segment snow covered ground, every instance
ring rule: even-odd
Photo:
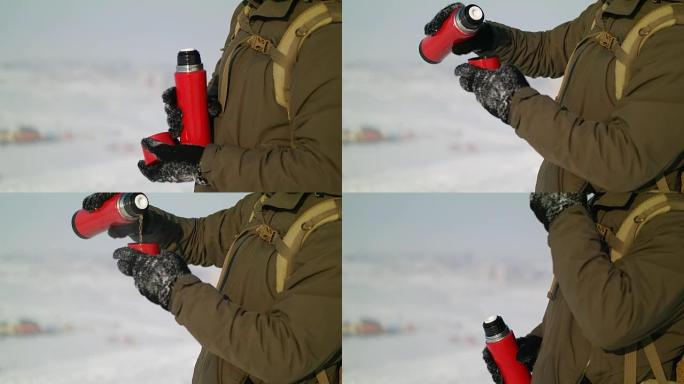
[[[369,337],[345,337],[344,342],[344,367],[345,382],[350,384],[455,383],[485,383],[491,380],[481,359],[484,340],[482,321],[493,314],[500,314],[514,331],[523,336],[540,322],[546,303],[546,293],[550,280],[550,267],[543,262],[536,262],[513,256],[503,264],[477,261],[477,256],[464,254],[441,255],[427,254],[380,255],[376,254],[345,254],[343,258],[344,266],[344,319],[352,322],[368,316],[387,324],[415,326],[415,331],[407,334]],[[540,255],[538,260],[546,260]]]
[[[551,281],[551,259],[546,242],[546,233],[528,209],[528,194],[346,194],[343,248],[343,321],[356,322],[368,318],[378,321],[385,327],[414,328],[412,332],[367,337],[353,336],[343,338],[344,375],[346,384],[385,384],[492,383],[481,357],[484,344],[482,322],[491,315],[500,314],[515,333],[522,337],[540,323],[547,301],[546,294]]]
[[[57,328],[57,332],[29,336],[0,338],[0,383],[28,383],[188,383],[191,379],[194,362],[199,352],[199,344],[174,320],[173,316],[145,299],[136,290],[131,279],[120,274],[111,259],[111,250],[94,251],[90,254],[75,255],[66,250],[40,255],[15,253],[0,255],[1,266],[0,271],[0,319],[9,320],[30,319],[45,327]],[[200,271],[206,281],[215,278]]]
[[[389,134],[411,134],[415,137],[409,141],[359,145],[354,143],[343,147],[343,179],[345,191],[386,192],[476,191],[509,192],[529,191],[533,189],[541,157],[509,127],[487,113],[476,101],[473,95],[462,90],[453,74],[453,65],[432,66],[425,64],[393,64],[392,63],[345,64],[343,78],[343,128],[353,130],[369,125]],[[555,95],[559,86],[558,80],[533,80],[531,84],[542,93]]]
[[[88,240],[82,240],[73,233],[70,223],[71,214],[78,209],[84,194],[66,194],[4,193],[0,202],[0,231],[3,235],[0,250],[0,324],[28,319],[51,331],[30,336],[0,336],[0,383],[7,384],[189,383],[201,345],[177,322],[172,315],[146,299],[137,291],[131,278],[120,274],[112,257],[113,250],[126,244],[127,240],[110,238],[104,234]],[[148,195],[153,205],[183,217],[202,217],[235,204],[242,194],[202,194],[153,193]],[[217,268],[190,268],[203,281],[215,284],[220,273]]]
[[[0,145],[0,191],[46,191],[123,190],[164,191],[192,191],[193,186],[189,184],[153,184],[139,173],[136,164],[142,156],[139,143],[141,138],[167,129],[161,99],[161,92],[172,84],[173,66],[121,63],[99,64],[44,63],[46,64],[0,62],[0,130],[15,130],[22,125],[34,127],[44,134],[59,135],[60,140],[26,144]]]

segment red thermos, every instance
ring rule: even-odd
[[[440,28],[434,35],[425,37],[421,42],[419,46],[419,51],[422,58],[428,63],[435,64],[442,62],[451,52],[453,45],[466,41],[475,36],[485,20],[484,13],[480,7],[476,5],[470,5],[466,6],[458,2],[459,5],[445,21]]]
[[[458,6],[451,14],[434,35],[425,37],[421,42],[419,46],[419,51],[422,58],[427,62],[431,64],[436,64],[440,63],[451,53],[452,47],[456,44],[462,43],[474,37],[485,22],[484,11],[478,6],[473,4],[466,6],[458,2]],[[500,66],[499,58],[495,56],[490,56],[486,57],[479,57],[469,60],[469,63],[480,68],[490,70],[497,70]]]
[[[89,239],[100,233],[107,231],[112,226],[117,225],[130,224],[136,222],[141,214],[146,210],[149,204],[148,198],[143,193],[121,193],[115,195],[109,199],[98,209],[92,212],[84,210],[80,210],[75,213],[72,218],[72,227],[76,235],[84,239]]]
[[[180,144],[203,146],[210,144],[211,137],[207,101],[207,76],[202,64],[200,54],[197,50],[191,49],[183,49],[178,54],[175,79],[178,105],[183,114],[182,120],[183,128],[180,137]]]
[[[531,381],[531,375],[526,366],[517,360],[516,356],[518,352],[518,348],[514,334],[508,327],[500,316],[492,316],[483,323],[486,339],[486,345],[498,367],[505,384],[529,384]]]
[[[152,256],[156,256],[160,254],[160,247],[158,243],[128,243],[128,247],[144,254]]]
[[[498,70],[501,66],[500,60],[498,56],[484,56],[480,57],[473,58],[468,60],[469,64],[484,69],[492,71]]]

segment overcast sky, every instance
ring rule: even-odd
[[[163,63],[173,60],[177,50],[186,47],[198,47],[206,58],[205,62],[213,67],[227,35],[229,19],[239,0],[204,0],[197,2],[174,0],[96,0],[3,0],[0,15],[0,38],[1,61],[13,58],[40,60],[63,60],[71,58],[96,62],[137,59],[148,62]],[[344,61],[351,62],[363,60],[412,62],[417,60],[416,45],[421,38],[424,24],[449,1],[442,0],[346,0],[344,7]],[[487,18],[525,29],[538,30],[547,29],[577,16],[591,2],[583,0],[549,0],[541,2],[537,0],[504,1],[498,0],[481,0],[477,2],[485,11]]]
[[[0,14],[0,61],[16,58],[24,60],[66,60],[71,58],[92,62],[109,62],[119,60],[133,61],[137,59],[146,62],[158,63],[175,62],[175,54],[180,49],[188,47],[199,48],[209,66],[213,68],[228,33],[230,17],[239,0],[203,0],[195,2],[176,0],[62,0],[58,1],[42,0],[2,0],[2,10]]]
[[[348,0],[344,7],[344,62],[349,63],[362,61],[409,62],[419,62],[420,58],[417,52],[418,43],[422,39],[424,26],[443,7],[452,1],[446,0],[376,0],[370,1]],[[496,21],[519,28],[529,30],[545,30],[575,18],[594,1],[583,0],[523,0],[513,1],[491,0],[479,0],[475,3],[482,7],[487,19]]]
[[[345,253],[366,252],[433,252],[472,251],[480,255],[489,253],[493,255],[516,254],[523,252],[547,252],[545,231],[528,208],[528,194],[363,194],[355,193],[344,196],[344,228],[343,245]],[[4,241],[0,255],[8,251],[29,250],[40,252],[65,249],[80,253],[93,249],[112,249],[125,245],[126,241],[110,239],[104,234],[89,240],[82,240],[73,233],[70,222],[73,213],[79,209],[86,194],[35,193],[23,194],[4,193],[0,201],[0,232]],[[202,217],[233,205],[245,194],[190,194],[155,193],[148,194],[151,204],[177,215],[187,217]]]
[[[355,193],[344,195],[343,246],[344,254],[363,253],[367,254],[416,253],[458,253],[471,252],[478,256],[518,256],[523,253],[530,254],[548,255],[546,232],[529,208],[529,193],[509,194],[365,194]]]
[[[48,252],[52,250],[71,251],[80,255],[90,251],[99,255],[105,250],[112,253],[118,247],[125,246],[128,240],[118,239],[110,239],[105,233],[88,240],[79,239],[74,233],[71,226],[72,215],[81,207],[82,200],[88,194],[64,193],[27,193],[23,194],[3,193],[0,199],[0,230],[2,241],[2,249],[0,249],[0,257],[8,253],[22,251],[27,253]],[[148,195],[151,204],[183,217],[202,217],[234,205],[245,194],[225,194],[219,193],[203,194],[153,193]]]

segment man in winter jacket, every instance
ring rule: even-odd
[[[153,165],[138,164],[141,172],[153,182],[179,182],[196,181],[196,191],[213,192],[323,191],[341,193],[341,19],[330,20],[341,15],[341,1],[269,0],[245,0],[237,7],[230,23],[230,33],[208,87],[209,111],[213,125],[213,142],[205,148],[191,145],[172,146],[146,139],[142,143],[162,161]],[[325,15],[315,11],[307,20],[320,22],[322,26],[312,30],[301,42],[295,41],[293,52],[295,60],[290,71],[282,75],[280,87],[275,85],[275,60],[287,61],[277,48],[286,31],[303,14],[325,4]],[[171,135],[177,137],[182,128],[181,113],[177,105],[175,87],[163,94]],[[277,101],[276,91],[287,92],[287,109]]]
[[[180,324],[203,346],[195,367],[193,383],[322,383],[338,383],[341,364],[341,221],[337,220],[320,225],[309,233],[300,250],[290,257],[289,272],[282,288],[277,288],[277,254],[284,251],[276,239],[285,236],[294,221],[310,208],[337,197],[324,194],[277,193],[248,195],[233,207],[199,219],[181,218],[151,206],[143,216],[143,242],[159,243],[162,250],[160,256],[148,256],[128,248],[117,249],[114,254],[120,271],[133,278],[136,286],[145,297],[172,313]],[[189,271],[188,264],[222,268],[222,274],[216,287],[201,281]],[[112,227],[109,232],[112,237],[130,236],[136,241],[140,241],[136,224]],[[84,209],[96,210],[111,194],[93,194],[84,200]]]

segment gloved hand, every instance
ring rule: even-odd
[[[135,285],[142,295],[155,304],[161,305],[164,309],[169,310],[171,291],[173,284],[179,277],[190,273],[186,264],[180,256],[172,252],[164,251],[158,256],[150,256],[124,246],[116,250],[113,255],[117,262],[118,269],[125,275],[133,277]]]
[[[164,108],[167,115],[167,121],[169,128],[169,132],[174,139],[178,142],[182,128],[182,112],[178,106],[177,98],[176,87],[171,87],[164,91],[162,95],[162,100],[164,104]],[[213,119],[219,115],[222,109],[220,103],[217,98],[212,97],[208,97],[207,104],[209,117]]]
[[[457,55],[461,55],[468,54],[472,52],[479,53],[492,51],[499,47],[504,46],[510,43],[510,37],[500,25],[485,23],[480,29],[477,34],[470,39],[459,44],[454,44],[452,48],[452,52]],[[444,22],[458,6],[465,6],[460,3],[454,3],[444,8],[426,25],[424,30],[426,35],[434,35],[440,28]]]
[[[85,198],[82,203],[82,208],[88,212],[92,212],[98,209],[108,200],[113,197],[117,193],[93,193]]]
[[[572,206],[587,206],[587,196],[582,193],[532,193],[530,196],[530,207],[538,219],[544,226],[547,231],[554,220],[558,216],[566,209]]]
[[[455,75],[460,77],[460,83],[463,89],[476,95],[477,100],[481,103],[488,112],[502,120],[506,124],[510,124],[510,107],[513,96],[516,91],[529,85],[523,74],[515,67],[511,65],[505,65],[496,71],[492,71],[478,68],[469,64],[462,64],[456,68]]]
[[[170,145],[159,142],[149,138],[142,139],[143,146],[157,157],[158,161],[150,165],[146,165],[145,161],[142,160],[138,162],[138,167],[143,175],[151,181],[156,182],[171,182],[176,183],[193,182],[202,185],[207,183],[201,176],[199,165],[201,159],[205,148],[200,146],[186,145]]]
[[[109,236],[113,238],[120,238],[129,237],[135,242],[159,243],[163,248],[164,245],[181,238],[182,232],[180,225],[169,218],[170,214],[158,208],[150,206],[143,214],[142,239],[140,239],[140,224],[136,222],[129,224],[115,225],[110,227],[108,231]],[[91,212],[101,207],[103,203],[117,193],[95,193],[86,197],[83,201],[83,209]]]
[[[531,373],[537,359],[542,340],[542,338],[534,335],[529,335],[524,337],[518,338],[516,340],[519,350],[517,354],[516,359],[525,365]],[[484,347],[483,354],[483,358],[486,364],[487,368],[491,375],[493,380],[497,384],[504,384],[500,371],[488,349]]]

